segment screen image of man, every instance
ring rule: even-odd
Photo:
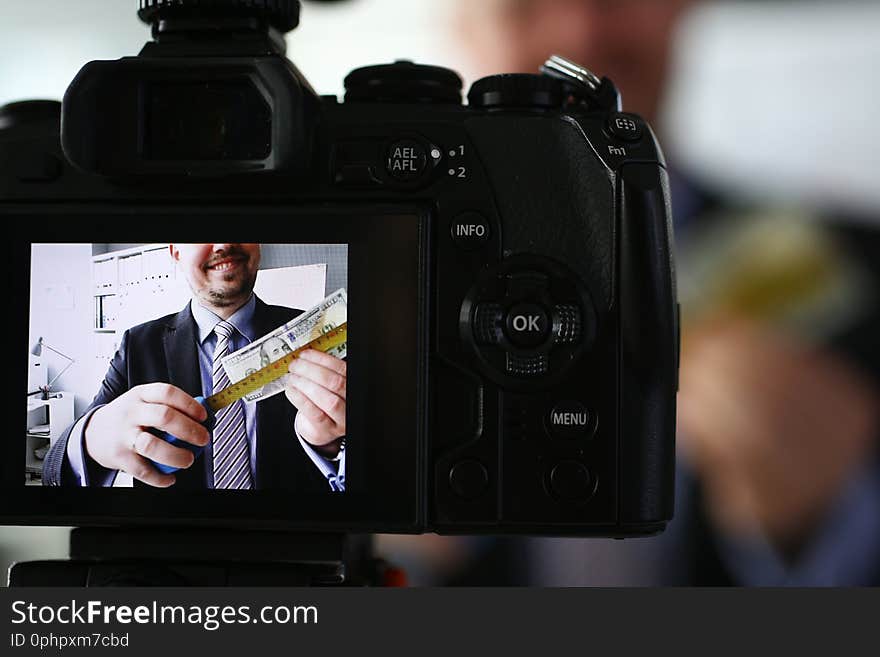
[[[209,396],[231,385],[220,360],[296,317],[303,311],[265,303],[254,294],[261,254],[260,244],[169,244],[169,253],[189,285],[193,298],[181,311],[126,330],[97,395],[84,414],[57,440],[45,458],[43,485],[111,487],[121,471],[130,474],[136,486],[171,487],[189,489],[288,489],[313,492],[345,490],[346,362],[338,358],[309,349],[291,363],[285,381],[285,392],[257,402],[238,401],[216,412],[212,432],[203,426],[208,414],[193,396]],[[150,432],[151,427],[169,433],[190,444],[204,448],[200,455],[167,443]],[[180,469],[170,475],[159,471],[152,461]]]

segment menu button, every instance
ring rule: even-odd
[[[566,438],[580,438],[589,437],[595,428],[594,415],[581,403],[577,401],[564,401],[557,404],[550,412],[547,418],[547,426],[550,434],[555,437]]]

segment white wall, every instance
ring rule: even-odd
[[[486,0],[351,0],[347,2],[323,4],[303,3],[300,26],[287,36],[288,54],[320,93],[343,94],[343,79],[353,68],[374,64],[389,63],[397,59],[407,59],[422,63],[459,68],[464,59],[458,48],[450,23],[454,7],[458,2],[482,2]]]
[[[27,98],[61,98],[69,82],[84,63],[96,59],[113,59],[136,54],[150,37],[149,28],[136,18],[137,0],[35,0],[23,3],[0,0],[0,104]],[[353,68],[402,58],[442,65],[456,65],[460,62],[451,32],[445,27],[450,3],[421,0],[352,0],[327,5],[304,2],[300,26],[288,36],[288,53],[319,93],[342,94],[344,77]]]
[[[34,0],[27,2],[0,1],[0,105],[16,100],[35,98],[61,99],[68,84],[85,62],[96,59],[113,59],[137,53],[149,36],[149,29],[136,19],[134,11],[136,4],[135,0]]]
[[[760,2],[721,2],[704,6],[682,28],[675,79],[665,117],[665,146],[679,160],[719,184],[750,196],[801,200],[876,218],[880,213],[880,83],[880,3],[869,1],[802,2],[767,0]]]
[[[75,414],[81,414],[91,401],[97,389],[96,382],[100,381],[107,368],[107,361],[95,357],[95,337],[92,330],[94,318],[91,275],[91,244],[34,244],[32,251],[32,264],[30,314],[30,339],[33,344],[42,335],[44,342],[76,361],[61,378],[52,385],[53,390],[68,390],[79,392],[75,399]],[[49,381],[66,365],[67,361],[45,348],[42,361],[48,366]]]

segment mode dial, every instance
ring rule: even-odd
[[[482,78],[473,84],[468,95],[470,106],[488,108],[517,107],[531,107],[544,108],[561,107],[565,99],[564,87],[560,81],[547,76],[530,74],[502,74]]]
[[[199,19],[213,17],[227,18],[232,17],[256,17],[264,20],[273,27],[283,33],[293,30],[299,24],[300,6],[299,0],[140,0],[139,18],[144,22],[151,23],[168,18],[194,18]]]
[[[61,103],[53,100],[31,100],[11,103],[0,107],[0,130],[32,123],[36,123],[44,121],[51,121],[60,124],[61,110]]]
[[[461,104],[462,80],[458,74],[447,68],[417,64],[406,60],[398,60],[392,64],[371,66],[355,69],[345,79],[345,102],[421,103]]]

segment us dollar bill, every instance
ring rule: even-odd
[[[333,330],[347,321],[347,297],[345,289],[338,289],[317,305],[298,316],[286,324],[239,350],[225,357],[221,361],[223,367],[232,384],[239,381],[321,336]],[[284,390],[284,378],[280,378],[243,397],[247,402],[260,401]],[[344,343],[326,353],[341,358],[346,358],[347,345]]]

